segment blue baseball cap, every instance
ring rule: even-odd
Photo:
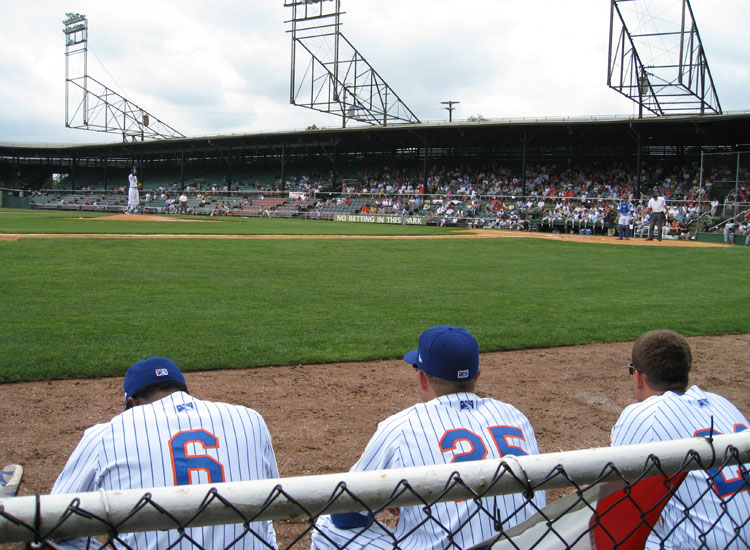
[[[174,381],[186,385],[185,378],[176,364],[171,360],[161,357],[152,357],[133,364],[128,370],[124,379],[123,385],[126,409],[131,407],[127,400],[140,390],[152,384],[164,381]]]
[[[447,380],[458,381],[471,379],[477,377],[479,370],[479,348],[476,339],[464,328],[447,325],[438,325],[426,330],[419,336],[419,348],[411,351],[404,356],[404,361],[415,366],[428,375]]]

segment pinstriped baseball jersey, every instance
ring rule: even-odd
[[[359,461],[352,467],[351,472],[442,464],[472,460],[499,458],[505,455],[538,454],[538,447],[533,429],[527,418],[513,406],[491,399],[483,399],[472,393],[458,393],[442,396],[425,403],[419,403],[381,422]],[[452,540],[461,548],[466,548],[495,534],[492,514],[496,514],[505,530],[530,516],[536,511],[521,494],[482,499],[482,507],[489,512],[477,512],[479,506],[471,500],[436,504],[430,508],[432,518],[428,521],[420,506],[401,508],[398,525],[392,535],[373,525],[355,539],[347,548],[392,548],[395,539],[401,549],[441,549],[449,546],[448,532],[456,533]],[[326,549],[343,545],[362,529],[344,529],[335,526],[331,516],[320,516],[312,536],[313,548]],[[545,503],[545,492],[537,492],[532,499],[536,506],[543,507]]]
[[[703,471],[696,471],[689,474],[663,511],[659,522],[647,542],[646,549],[659,548],[660,540],[668,536],[663,548],[692,550],[699,548],[717,549],[722,548],[750,549],[750,527],[747,523],[750,513],[750,477],[742,477],[737,465],[720,470],[712,469],[713,483]],[[693,386],[683,394],[668,392],[626,407],[612,430],[612,445],[621,445],[708,436],[712,426],[715,434],[728,434],[748,429],[748,421],[737,408],[721,396],[703,391],[697,386]],[[744,522],[738,537],[735,541],[735,527]],[[718,520],[717,526],[710,527]]]
[[[114,417],[111,421],[87,429],[54,485],[52,494],[94,491],[99,489],[114,490],[263,479],[279,477],[269,432],[263,419],[256,411],[240,406],[199,400],[183,392],[176,392],[154,403],[134,407]],[[211,527],[186,529],[187,535],[203,548],[225,548],[243,533],[242,525],[219,525]],[[176,530],[123,534],[119,537],[132,548],[151,549],[172,547],[180,537]],[[275,533],[271,522],[255,522],[250,527],[275,547]],[[232,548],[248,549],[267,548],[250,533]],[[172,548],[196,548],[186,537]],[[74,547],[85,547],[86,539],[65,542]]]

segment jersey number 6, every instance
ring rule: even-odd
[[[459,441],[467,441],[472,448],[465,452],[457,454],[452,458],[451,463],[468,461],[483,460],[488,454],[487,445],[481,436],[465,428],[459,428],[446,431],[440,441],[440,448],[442,452],[454,451]],[[522,456],[529,454],[520,447],[508,444],[508,439],[512,438],[526,440],[520,428],[512,426],[494,426],[487,429],[500,457],[508,455]]]
[[[198,444],[205,449],[215,449],[219,448],[218,438],[204,429],[196,429],[198,430],[182,431],[174,435],[169,441],[175,485],[191,485],[191,471],[205,471],[208,477],[208,483],[217,483],[225,481],[223,468],[222,464],[206,454],[200,455],[189,455],[186,448],[190,443]]]

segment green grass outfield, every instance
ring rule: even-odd
[[[74,233],[97,234],[180,234],[285,235],[329,235],[344,234],[365,235],[446,234],[449,229],[432,226],[405,226],[398,224],[371,224],[355,223],[347,224],[313,220],[226,217],[164,216],[157,217],[179,221],[170,223],[162,221],[140,221],[140,216],[118,221],[107,219],[120,212],[108,214],[73,212],[14,210],[0,210],[0,233],[46,233],[61,234]]]
[[[618,246],[533,239],[281,239],[98,239],[60,238],[0,241],[0,277],[2,281],[0,381],[122,375],[132,362],[155,354],[170,357],[186,370],[394,358],[413,348],[422,329],[441,323],[463,325],[474,333],[484,351],[628,340],[653,328],[670,328],[689,335],[750,332],[749,253],[744,247],[680,248],[665,241],[661,246]],[[364,233],[441,234],[445,229],[324,222],[240,219],[211,223],[122,222],[67,219],[71,214],[0,210],[0,233],[56,232],[298,234]]]

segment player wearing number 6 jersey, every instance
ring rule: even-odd
[[[184,378],[176,364],[165,358],[153,357],[132,365],[125,376],[124,385],[126,410],[108,422],[87,429],[54,485],[51,494],[59,494],[105,490],[120,490],[275,478],[279,477],[270,435],[263,419],[256,411],[242,406],[199,400],[188,394]],[[269,547],[240,524],[185,529],[183,536],[176,530],[121,534],[115,539],[130,548],[149,549],[225,548],[238,541],[232,548],[257,549]],[[276,542],[273,525],[268,521],[250,523],[248,527],[275,548]],[[103,547],[94,539],[74,539],[58,543],[65,548]]]
[[[533,429],[527,418],[513,406],[488,398],[480,398],[474,391],[479,371],[479,353],[477,341],[464,328],[442,325],[427,330],[419,337],[419,348],[406,354],[403,359],[417,369],[416,381],[423,402],[394,415],[380,423],[359,461],[351,468],[352,472],[432,465],[539,453]],[[526,519],[545,504],[545,493],[537,491],[532,498],[533,504],[519,494],[484,498],[479,502],[469,500],[400,508],[397,528],[392,531],[379,527],[369,516],[359,513],[324,515],[317,520],[312,536],[313,548],[319,550],[345,547],[349,549],[367,548],[388,549],[397,547],[406,550],[456,548],[466,548],[496,534],[495,524],[507,529]]]
[[[705,391],[694,385],[688,389],[688,377],[692,361],[689,343],[680,335],[672,331],[660,330],[645,333],[634,343],[629,371],[633,377],[635,395],[639,402],[625,408],[612,430],[612,445],[621,445],[708,436],[713,434],[727,434],[748,429],[748,421],[736,407],[723,397]],[[665,507],[646,544],[646,549],[662,548],[676,550],[711,549],[750,549],[750,476],[735,464],[722,469],[712,468],[708,475],[702,470],[690,472]]]

